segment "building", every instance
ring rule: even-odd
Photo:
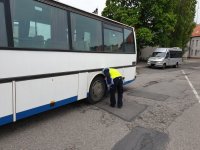
[[[193,31],[191,37],[189,44],[189,50],[188,57],[191,58],[200,58],[200,24],[196,26]]]
[[[152,47],[148,46],[146,47],[142,49],[141,49],[140,53],[141,51],[139,59],[142,61],[144,61],[148,60],[149,56],[150,58],[152,54],[156,48],[158,48],[158,46],[156,47]]]

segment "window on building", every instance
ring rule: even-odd
[[[80,14],[71,13],[71,26],[72,42],[72,46],[73,50],[82,51],[91,51],[98,52],[102,51],[102,29],[101,22],[97,20],[94,20],[94,19],[79,15]]]
[[[197,52],[199,51],[195,50],[195,56],[197,56]]]
[[[14,45],[15,47],[24,48],[31,48],[54,49],[58,49],[65,50],[69,49],[68,31],[67,12],[64,10],[37,2],[38,1],[28,0],[11,0],[11,7],[12,15],[13,29]],[[22,9],[21,8],[22,6],[26,6]]]
[[[4,7],[4,5],[1,1],[0,4],[0,21],[1,19],[0,24],[0,47],[4,47],[8,45],[7,38],[6,30],[5,15],[4,10],[5,12]]]
[[[196,47],[198,47],[198,40],[196,40]]]
[[[194,45],[194,40],[192,40],[192,48]]]

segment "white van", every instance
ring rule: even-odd
[[[182,62],[182,50],[180,48],[176,47],[172,48],[157,48],[152,54],[152,56],[148,59],[147,64],[150,67],[154,67],[152,66],[166,68],[166,66],[171,66],[178,67]]]

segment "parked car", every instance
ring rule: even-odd
[[[159,67],[166,68],[168,66],[178,67],[182,62],[182,49],[181,49],[177,47],[172,47],[174,48],[159,48],[155,49],[155,50],[152,54],[152,55],[148,60],[147,62],[147,66],[152,67]]]

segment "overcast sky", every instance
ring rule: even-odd
[[[200,23],[200,0],[196,0],[198,1],[197,5],[196,10],[195,23],[196,21],[199,25]]]
[[[105,6],[106,0],[58,0],[58,1],[74,7],[84,10],[88,12],[91,12],[92,13],[97,7],[99,11],[99,13],[97,14],[101,15],[101,13]]]
[[[58,1],[74,7],[84,10],[88,12],[93,12],[97,7],[99,11],[98,15],[99,14],[100,16],[103,9],[105,6],[106,0],[58,0]],[[199,24],[200,24],[200,0],[196,0],[198,1],[198,7],[195,9],[197,10],[195,20],[193,20]]]

